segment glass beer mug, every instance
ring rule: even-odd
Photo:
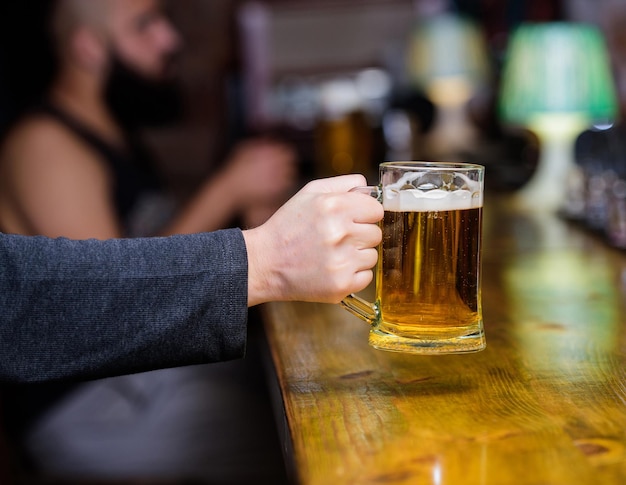
[[[371,303],[355,295],[350,295],[342,301],[342,306],[371,325],[369,344],[377,349],[424,354],[464,353],[480,351],[486,346],[481,305],[481,244],[484,166],[471,164],[428,162],[385,162],[380,165],[380,184],[375,187],[358,187],[353,190],[370,194],[382,202],[384,209],[382,225],[383,236],[376,268],[376,285],[375,302]]]

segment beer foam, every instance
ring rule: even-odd
[[[436,189],[425,191],[414,189],[408,189],[400,190],[388,187],[384,189],[383,200],[383,205],[385,210],[394,211],[405,211],[420,212],[437,211],[460,210],[476,208],[482,207],[483,202],[481,193],[463,189],[451,191]]]
[[[463,173],[453,172],[406,172],[397,182],[385,186],[383,193],[383,205],[386,211],[410,211],[417,212],[461,210],[483,207],[483,198],[480,181],[472,180]]]

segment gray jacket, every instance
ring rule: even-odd
[[[245,349],[247,314],[247,255],[242,232],[236,228],[211,233],[161,238],[74,241],[0,234],[0,382],[35,382],[119,375],[167,367],[219,361],[243,357]]]

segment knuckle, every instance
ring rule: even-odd
[[[328,194],[324,197],[320,197],[320,203],[322,211],[327,214],[337,214],[340,210],[342,206],[340,199],[340,197],[335,194]]]

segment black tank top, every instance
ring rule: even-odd
[[[113,198],[118,216],[122,222],[123,227],[128,230],[130,215],[142,197],[149,193],[155,193],[160,191],[161,187],[150,157],[143,145],[137,141],[137,137],[130,135],[126,136],[126,150],[122,149],[107,142],[79,121],[55,105],[48,103],[41,106],[40,111],[54,118],[75,134],[80,139],[99,155],[112,174],[113,186]]]

